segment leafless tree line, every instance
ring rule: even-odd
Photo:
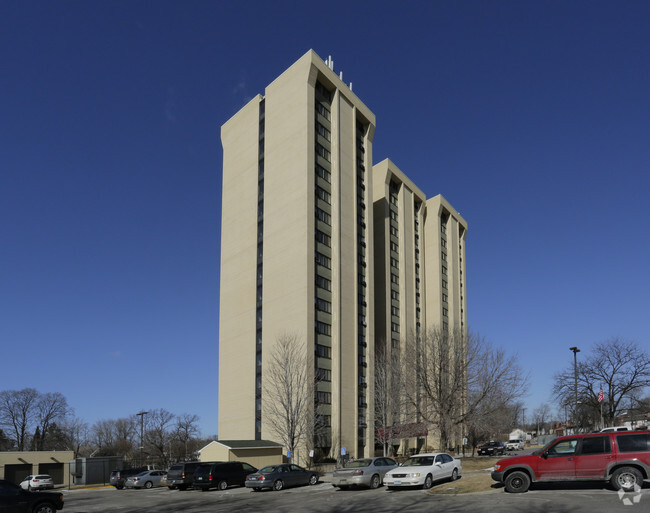
[[[379,443],[383,443],[385,452],[402,438],[413,436],[408,429],[404,431],[403,426],[418,426],[423,423],[437,434],[437,448],[446,449],[461,445],[461,438],[468,438],[469,444],[501,433],[517,424],[516,412],[526,391],[527,379],[517,362],[516,356],[507,354],[503,349],[495,347],[480,336],[459,330],[448,330],[435,327],[418,334],[411,334],[399,348],[378,347],[376,355],[375,388],[375,418]]]
[[[90,426],[75,416],[65,397],[59,393],[41,393],[31,388],[0,391],[0,450],[34,451],[39,450],[72,450],[76,456],[121,456],[128,461],[166,465],[174,461],[196,457],[196,451],[209,442],[199,436],[198,416],[191,414],[176,415],[162,408],[152,409],[142,418],[135,414],[124,418],[99,420]]]
[[[582,353],[586,356],[578,360],[575,366],[573,361],[566,368],[555,375],[554,384],[554,392],[558,407],[566,412],[563,416],[570,417],[583,431],[606,425],[614,425],[624,411],[627,417],[633,410],[648,411],[643,407],[648,399],[645,395],[650,384],[650,355],[636,342],[615,338],[604,342],[596,343],[591,351]],[[602,389],[603,401],[599,402],[599,393]]]

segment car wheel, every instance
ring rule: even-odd
[[[318,476],[314,474],[315,475],[311,475],[309,481],[309,485],[316,485],[318,482]]]
[[[222,491],[227,489],[228,485],[227,481],[223,480],[218,482],[218,489]]]
[[[32,509],[32,513],[53,513],[57,512],[55,506],[50,503],[44,502],[46,503],[41,503],[35,506],[33,510]]]
[[[454,468],[451,475],[451,481],[454,481],[458,479],[458,469],[456,468]]]
[[[145,482],[144,486],[147,490],[148,489],[152,488],[153,484],[151,481],[146,481],[148,482]]]
[[[371,489],[375,489],[379,487],[381,483],[381,481],[379,475],[376,474],[372,476],[370,483],[370,487]]]
[[[522,493],[528,491],[531,481],[529,476],[524,472],[520,471],[516,471],[509,474],[508,475],[505,480],[505,488],[507,492],[512,493]]]
[[[429,474],[428,474],[425,479],[423,486],[424,489],[429,489],[431,488],[433,484],[433,480],[431,475]]]
[[[277,491],[282,490],[284,486],[282,480],[276,480],[273,485],[273,490]]]
[[[642,486],[643,480],[642,474],[635,467],[621,467],[614,472],[610,481],[613,487],[617,490],[630,491],[634,491],[636,486]]]

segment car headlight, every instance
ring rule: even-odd
[[[416,478],[419,478],[421,475],[421,473],[412,473],[411,472],[410,477]]]

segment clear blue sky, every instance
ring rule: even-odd
[[[2,0],[0,11],[0,390],[33,387],[42,392],[62,392],[84,421],[121,417],[151,408],[199,414],[204,435],[217,432],[218,311],[221,162],[220,125],[310,48],[333,64],[377,117],[374,162],[390,157],[428,196],[443,194],[467,221],[467,295],[470,328],[515,353],[531,378],[528,412],[551,398],[552,375],[573,362],[569,346],[578,345],[585,357],[593,343],[617,336],[647,345],[650,331],[650,205],[650,3],[625,1],[370,1],[51,1]]]

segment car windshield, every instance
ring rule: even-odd
[[[148,471],[145,471],[141,472],[138,474],[136,475],[139,476],[144,476],[148,474]]]
[[[344,468],[358,468],[370,466],[372,462],[372,460],[368,459],[363,459],[359,460],[355,460],[347,462],[344,464]]]
[[[403,466],[433,466],[433,456],[416,456],[408,459],[404,462]]]
[[[275,472],[278,468],[277,466],[271,465],[273,466],[268,466],[264,467],[257,472],[264,474],[269,474]]]

